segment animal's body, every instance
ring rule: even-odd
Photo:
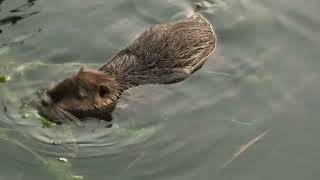
[[[76,75],[67,78],[52,88],[48,90],[39,107],[40,113],[52,120],[58,122],[58,119],[66,118],[73,119],[81,119],[87,117],[92,117],[108,121],[112,120],[111,114],[115,107],[117,102],[123,91],[135,86],[146,84],[166,84],[179,82],[187,78],[196,71],[199,70],[206,61],[208,56],[213,52],[216,46],[216,36],[210,24],[202,15],[196,14],[183,20],[165,23],[153,26],[143,33],[126,48],[121,51],[107,63],[97,70],[89,69],[82,67]]]

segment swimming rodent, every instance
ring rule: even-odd
[[[77,120],[90,117],[111,122],[112,118],[111,112],[114,110],[118,100],[123,92],[132,87],[145,84],[168,84],[182,81],[201,68],[206,61],[208,56],[213,52],[216,46],[216,35],[207,19],[199,14],[195,14],[190,17],[179,21],[169,22],[152,26],[131,43],[129,46],[122,50],[107,63],[97,70],[81,67],[77,74],[66,78],[51,89],[47,90],[46,94],[41,100],[38,107],[39,113],[54,122],[60,124],[62,119]]]

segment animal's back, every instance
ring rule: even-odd
[[[202,16],[198,14],[194,14],[193,16],[183,20],[156,25],[150,28],[142,34],[130,45],[113,58],[111,62],[99,69],[113,72],[114,71],[119,79],[123,80],[133,85],[152,83],[171,83],[180,81],[186,78],[201,67],[206,60],[206,57],[212,53],[216,44],[216,36],[209,22]]]

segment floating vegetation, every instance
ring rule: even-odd
[[[220,167],[225,168],[232,162],[236,159],[243,155],[249,148],[255,144],[260,140],[266,135],[270,132],[270,129],[269,129],[265,131],[251,140],[247,143],[240,146],[239,150],[235,152],[229,160],[224,163],[224,164]]]
[[[42,124],[42,128],[51,128],[56,126],[56,124],[42,117],[40,119]]]
[[[40,121],[42,125],[41,127],[44,128],[51,128],[56,126],[57,125],[53,122],[52,122],[45,118],[39,115],[37,111],[28,107],[27,105],[23,104],[21,108],[22,112],[19,114],[21,114],[21,118],[26,119],[33,119],[38,120]]]
[[[7,75],[0,75],[0,83],[4,83],[10,81],[11,77]]]

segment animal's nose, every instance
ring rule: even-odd
[[[44,95],[41,100],[41,104],[45,107],[48,107],[49,106],[51,102],[51,98],[46,95]]]
[[[49,104],[46,100],[42,99],[41,102],[41,103],[44,107],[48,107],[49,105]]]

